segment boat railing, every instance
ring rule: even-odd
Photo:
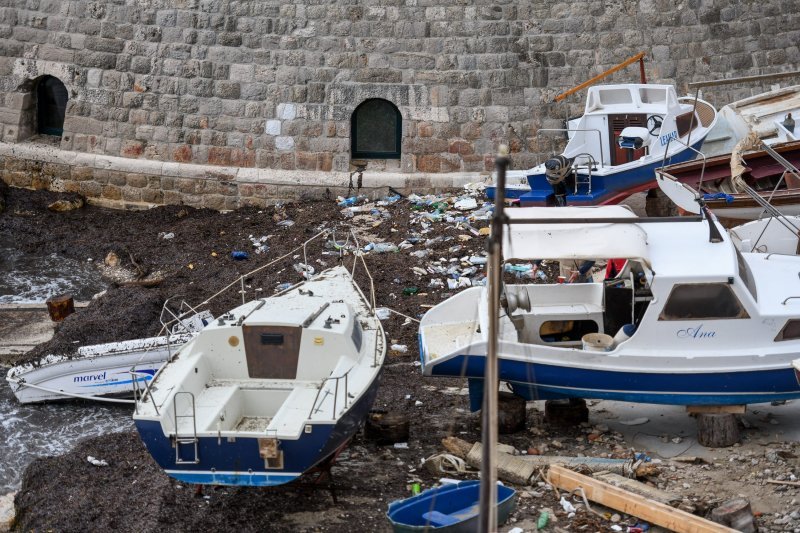
[[[138,406],[140,401],[142,402],[146,401],[149,396],[152,401],[156,415],[160,416],[158,406],[151,395],[150,385],[152,381],[152,376],[148,373],[138,371],[134,370],[130,370],[131,380],[133,391],[133,401],[136,414],[139,414]],[[144,381],[144,387],[142,388],[140,383],[140,379]]]
[[[700,156],[702,159],[700,178],[698,182],[698,193],[702,195],[702,187],[706,165],[706,156],[700,151],[689,145],[688,143],[676,138],[670,138],[667,142],[665,149],[661,167],[654,171],[659,174],[670,175],[663,171],[663,168],[669,165],[671,161],[671,156],[668,156],[670,144],[674,142],[682,145],[689,150]]]
[[[602,141],[602,132],[598,129],[560,128],[542,128],[544,129],[539,129],[534,139],[538,139],[540,133],[566,133],[568,134],[572,132],[585,132],[589,133],[593,132],[598,135],[598,141],[597,145],[600,151],[599,167],[603,168],[605,160]]]
[[[350,373],[356,367],[352,367],[340,376],[330,376],[326,378],[321,382],[316,394],[314,402],[307,418],[311,419],[313,415],[322,411],[322,404],[328,396],[326,395],[320,399],[320,395],[325,388],[326,390],[326,384],[331,381],[334,381],[332,418],[336,417],[340,385],[340,381],[344,380],[344,408],[346,409],[349,396],[349,388],[348,377]]]

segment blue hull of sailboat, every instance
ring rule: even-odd
[[[800,382],[794,368],[727,372],[668,373],[658,372],[627,372],[577,368],[552,364],[531,363],[501,358],[499,360],[499,379],[509,383],[515,392],[529,400],[567,398],[605,399],[631,402],[676,405],[737,405],[785,400],[800,398]],[[460,356],[432,365],[432,376],[470,377],[471,408],[480,409],[485,356]]]
[[[193,464],[176,464],[176,454],[173,439],[164,435],[160,422],[136,420],[135,424],[148,451],[169,476],[183,482],[193,484],[233,485],[246,486],[274,486],[291,482],[332,455],[347,443],[358,430],[365,419],[375,399],[380,377],[376,376],[369,388],[355,404],[333,424],[313,424],[310,432],[305,432],[296,440],[280,440],[280,449],[283,453],[283,465],[279,468],[266,468],[265,460],[260,456],[258,438],[238,437],[232,440],[226,437],[206,436],[198,438],[198,462]],[[181,448],[181,459],[194,459],[194,444],[178,444]]]

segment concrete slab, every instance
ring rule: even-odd
[[[51,321],[46,304],[41,303],[33,304],[0,304],[0,364],[10,364],[16,357],[27,352],[37,345],[51,339],[55,331],[56,323]],[[74,306],[76,310],[87,307],[90,302],[75,302]]]
[[[0,307],[0,363],[8,363],[37,345],[50,339],[54,333],[55,325],[50,319],[47,309],[41,305],[32,306],[28,305],[6,305]]]
[[[657,457],[666,459],[682,455],[697,456],[709,460],[720,456],[721,450],[706,448],[697,443],[696,420],[688,414],[684,406],[668,406],[610,401],[589,401],[591,424],[606,424],[612,430],[621,433],[630,445],[643,450]],[[745,414],[741,415],[749,429],[742,432],[743,438],[740,447],[728,449],[735,450],[752,446],[764,446],[772,443],[791,442],[800,440],[800,401],[789,401],[782,405],[756,404],[748,406]],[[638,419],[648,419],[643,424],[626,425]]]
[[[14,524],[15,516],[14,498],[17,492],[13,492],[0,496],[0,533],[11,531]]]

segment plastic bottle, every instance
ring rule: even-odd
[[[245,260],[249,259],[249,256],[247,252],[243,251],[232,251],[231,253],[231,257],[235,260]]]

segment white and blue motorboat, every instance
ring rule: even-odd
[[[690,97],[678,97],[673,86],[652,84],[619,84],[589,86],[583,116],[568,122],[565,130],[540,130],[540,133],[567,132],[569,140],[563,152],[526,171],[509,171],[506,198],[518,199],[521,206],[592,205],[616,204],[632,194],[656,187],[654,170],[666,164],[684,162],[694,158],[717,119],[716,109],[708,102]],[[487,187],[487,196],[493,200],[496,187]]]
[[[149,452],[168,475],[187,483],[229,485],[270,486],[290,482],[337,453],[359,429],[375,399],[386,346],[383,330],[372,305],[363,294],[346,268],[340,266],[324,271],[308,280],[272,297],[253,300],[231,310],[207,326],[164,365],[137,402],[134,422]]]
[[[800,376],[793,365],[800,351],[800,256],[741,252],[712,215],[668,219],[638,218],[624,206],[595,207],[525,208],[509,210],[509,230],[503,240],[504,260],[535,259],[581,261],[628,260],[618,275],[609,280],[586,283],[512,285],[504,286],[498,338],[499,378],[526,399],[591,398],[673,405],[737,405],[800,398]],[[468,377],[472,409],[480,408],[489,319],[487,287],[466,289],[428,311],[420,322],[419,336],[422,367],[425,376]]]
[[[168,310],[165,303],[165,309],[162,313],[162,331],[171,331],[166,335],[84,346],[71,355],[49,354],[37,360],[15,365],[7,371],[6,380],[18,401],[23,404],[79,399],[120,403],[133,403],[132,398],[137,387],[143,387],[169,358],[171,354],[192,338],[215,317],[207,310],[185,314],[172,314],[165,323],[164,317]]]

